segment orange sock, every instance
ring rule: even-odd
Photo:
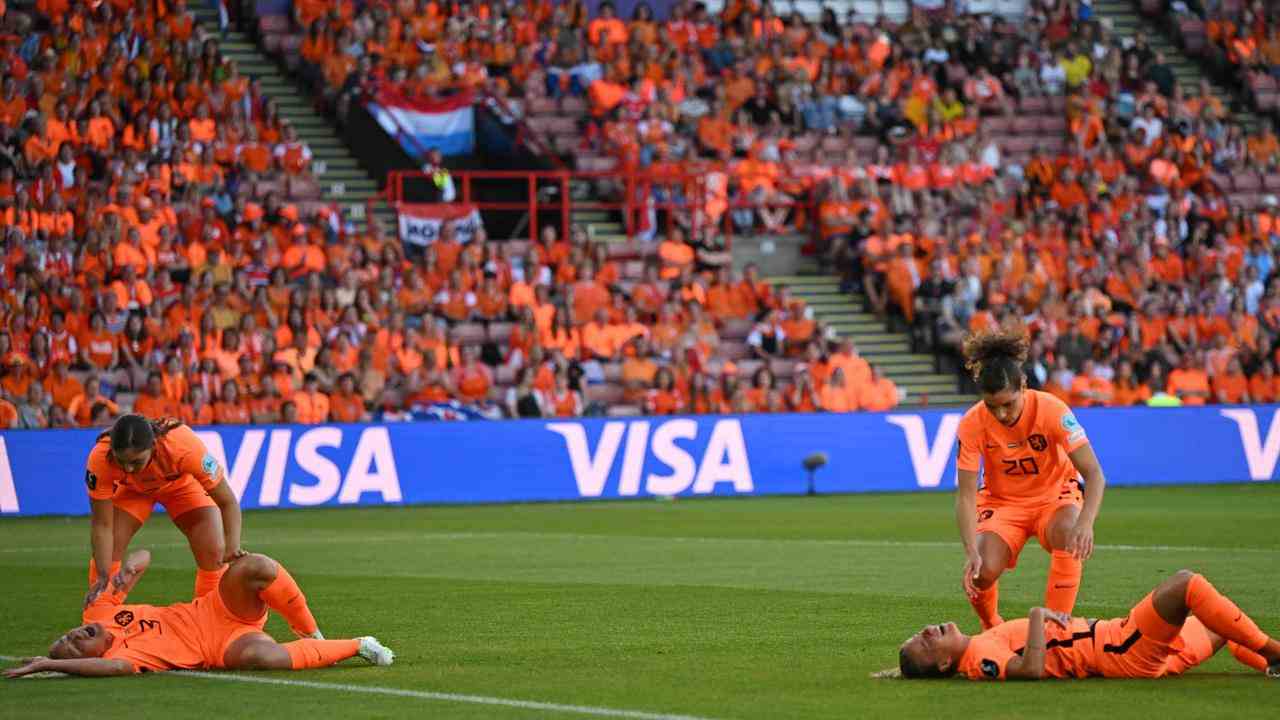
[[[1261,672],[1266,672],[1268,664],[1265,658],[1259,654],[1240,645],[1233,641],[1228,641],[1227,646],[1232,655],[1242,664],[1252,668]]]
[[[89,585],[91,586],[98,581],[99,577],[95,559],[91,558],[89,566]],[[119,572],[121,565],[121,561],[115,561],[110,565],[108,577],[112,577]]]
[[[358,654],[359,641],[354,639],[346,640],[326,640],[303,639],[282,644],[290,655],[292,669],[297,670],[327,667]]]
[[[283,566],[278,563],[277,577],[270,585],[259,593],[259,597],[272,609],[282,615],[293,631],[300,635],[310,635],[319,628],[307,604],[305,596],[293,578]]]
[[[1234,642],[1246,649],[1255,652],[1261,651],[1271,639],[1257,627],[1252,619],[1241,611],[1235,603],[1218,592],[1216,588],[1200,574],[1195,574],[1187,585],[1186,602],[1192,613],[1210,630],[1229,641]]]
[[[1082,575],[1082,562],[1067,552],[1056,550],[1051,553],[1051,559],[1045,593],[1045,605],[1048,609],[1068,614],[1072,612],[1077,596]]]
[[[215,570],[205,570],[197,567],[196,573],[193,598],[199,598],[217,589],[221,579],[228,568],[226,564]]]
[[[986,590],[979,591],[977,597],[969,599],[972,606],[979,618],[984,631],[1001,624],[1003,620],[998,613],[998,582]]]

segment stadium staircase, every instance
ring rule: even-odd
[[[804,300],[813,311],[814,319],[832,326],[841,337],[852,340],[859,354],[877,367],[906,393],[901,406],[909,407],[966,405],[972,402],[972,397],[958,391],[956,374],[939,372],[934,355],[912,351],[907,333],[887,331],[884,322],[863,309],[866,305],[863,294],[841,292],[839,277],[806,271],[802,268],[800,274],[768,277],[773,284],[788,286],[796,298]]]
[[[1260,123],[1258,117],[1235,102],[1236,92],[1214,81],[1198,62],[1180,49],[1162,26],[1143,17],[1137,4],[1131,0],[1095,0],[1092,6],[1097,17],[1109,18],[1113,24],[1112,31],[1116,36],[1132,38],[1139,30],[1143,30],[1152,49],[1162,52],[1185,94],[1198,87],[1202,78],[1209,79],[1214,94],[1241,124],[1250,133],[1256,131]]]
[[[374,200],[373,211],[385,231],[391,232],[395,221],[394,212],[379,198],[377,182],[359,164],[328,119],[316,110],[308,96],[286,73],[282,67],[258,48],[252,37],[234,26],[220,38],[219,47],[224,57],[235,60],[242,75],[259,80],[264,94],[277,102],[281,117],[294,127],[300,140],[308,145],[313,155],[312,170],[316,182],[305,181],[287,184],[289,201],[337,204],[359,231],[366,227],[367,202]],[[216,37],[219,23],[216,5],[192,4],[191,9],[197,20]]]

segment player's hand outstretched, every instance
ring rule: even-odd
[[[18,667],[6,669],[4,672],[6,678],[13,679],[36,673],[42,671],[44,667],[43,663],[49,659],[41,656],[24,660],[24,664]]]
[[[1082,561],[1089,559],[1093,551],[1093,528],[1091,523],[1077,521],[1068,534],[1066,550],[1072,554],[1074,558]]]
[[[980,575],[983,565],[981,556],[977,552],[968,557],[964,569],[962,580],[963,587],[968,597],[973,600],[978,594],[979,590],[975,584]]]

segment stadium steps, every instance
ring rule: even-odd
[[[252,37],[234,28],[220,38],[219,46],[223,56],[236,61],[242,75],[260,81],[265,94],[278,104],[281,116],[295,128],[299,138],[307,144],[313,153],[312,174],[319,185],[321,202],[336,204],[358,229],[366,227],[369,207],[385,232],[394,232],[395,213],[380,197],[377,181],[364,170],[326,117],[318,112],[304,90],[290,78],[279,64],[260,50]],[[191,10],[200,23],[215,33],[218,23],[216,6],[192,5]]]
[[[912,352],[907,333],[887,331],[884,322],[862,309],[864,302],[863,295],[840,292],[840,278],[827,275],[802,273],[797,275],[781,275],[768,277],[771,284],[788,286],[794,296],[805,301],[812,309],[815,319],[835,328],[840,337],[852,339],[860,355],[878,367],[907,393],[902,406],[908,407],[935,406],[963,406],[973,401],[969,396],[958,392],[955,376],[936,372],[933,355]]]
[[[1249,133],[1253,133],[1260,125],[1260,121],[1253,113],[1237,108],[1236,92],[1215,82],[1204,72],[1200,64],[1176,46],[1169,35],[1158,25],[1142,17],[1135,2],[1131,0],[1095,0],[1093,6],[1096,16],[1110,19],[1113,24],[1113,31],[1116,36],[1132,38],[1140,29],[1145,32],[1150,46],[1164,55],[1184,93],[1197,89],[1202,78],[1209,78],[1214,95],[1228,108]]]

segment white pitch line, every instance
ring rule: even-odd
[[[400,535],[306,538],[259,539],[250,546],[342,544],[346,545],[509,538],[532,538],[586,541],[632,540],[700,544],[804,544],[835,547],[881,547],[954,548],[959,544],[951,541],[908,541],[861,539],[752,538],[677,536],[614,535],[583,533],[551,533],[514,531],[502,532],[405,533]],[[1111,544],[1096,544],[1094,550],[1108,552],[1243,553],[1280,554],[1280,548]],[[0,548],[0,554],[17,554],[85,550],[83,545],[69,546],[37,546]],[[151,548],[186,548],[187,543],[163,543],[144,546]]]
[[[377,686],[322,682],[196,671],[180,671],[172,674],[205,679],[266,685],[283,686],[361,694],[411,698],[423,700],[462,703],[584,715],[598,717],[625,718],[633,720],[711,720],[703,717],[687,715],[659,713],[603,707],[565,704],[476,695],[414,690]],[[0,655],[0,661],[20,661],[25,658],[16,656]]]

